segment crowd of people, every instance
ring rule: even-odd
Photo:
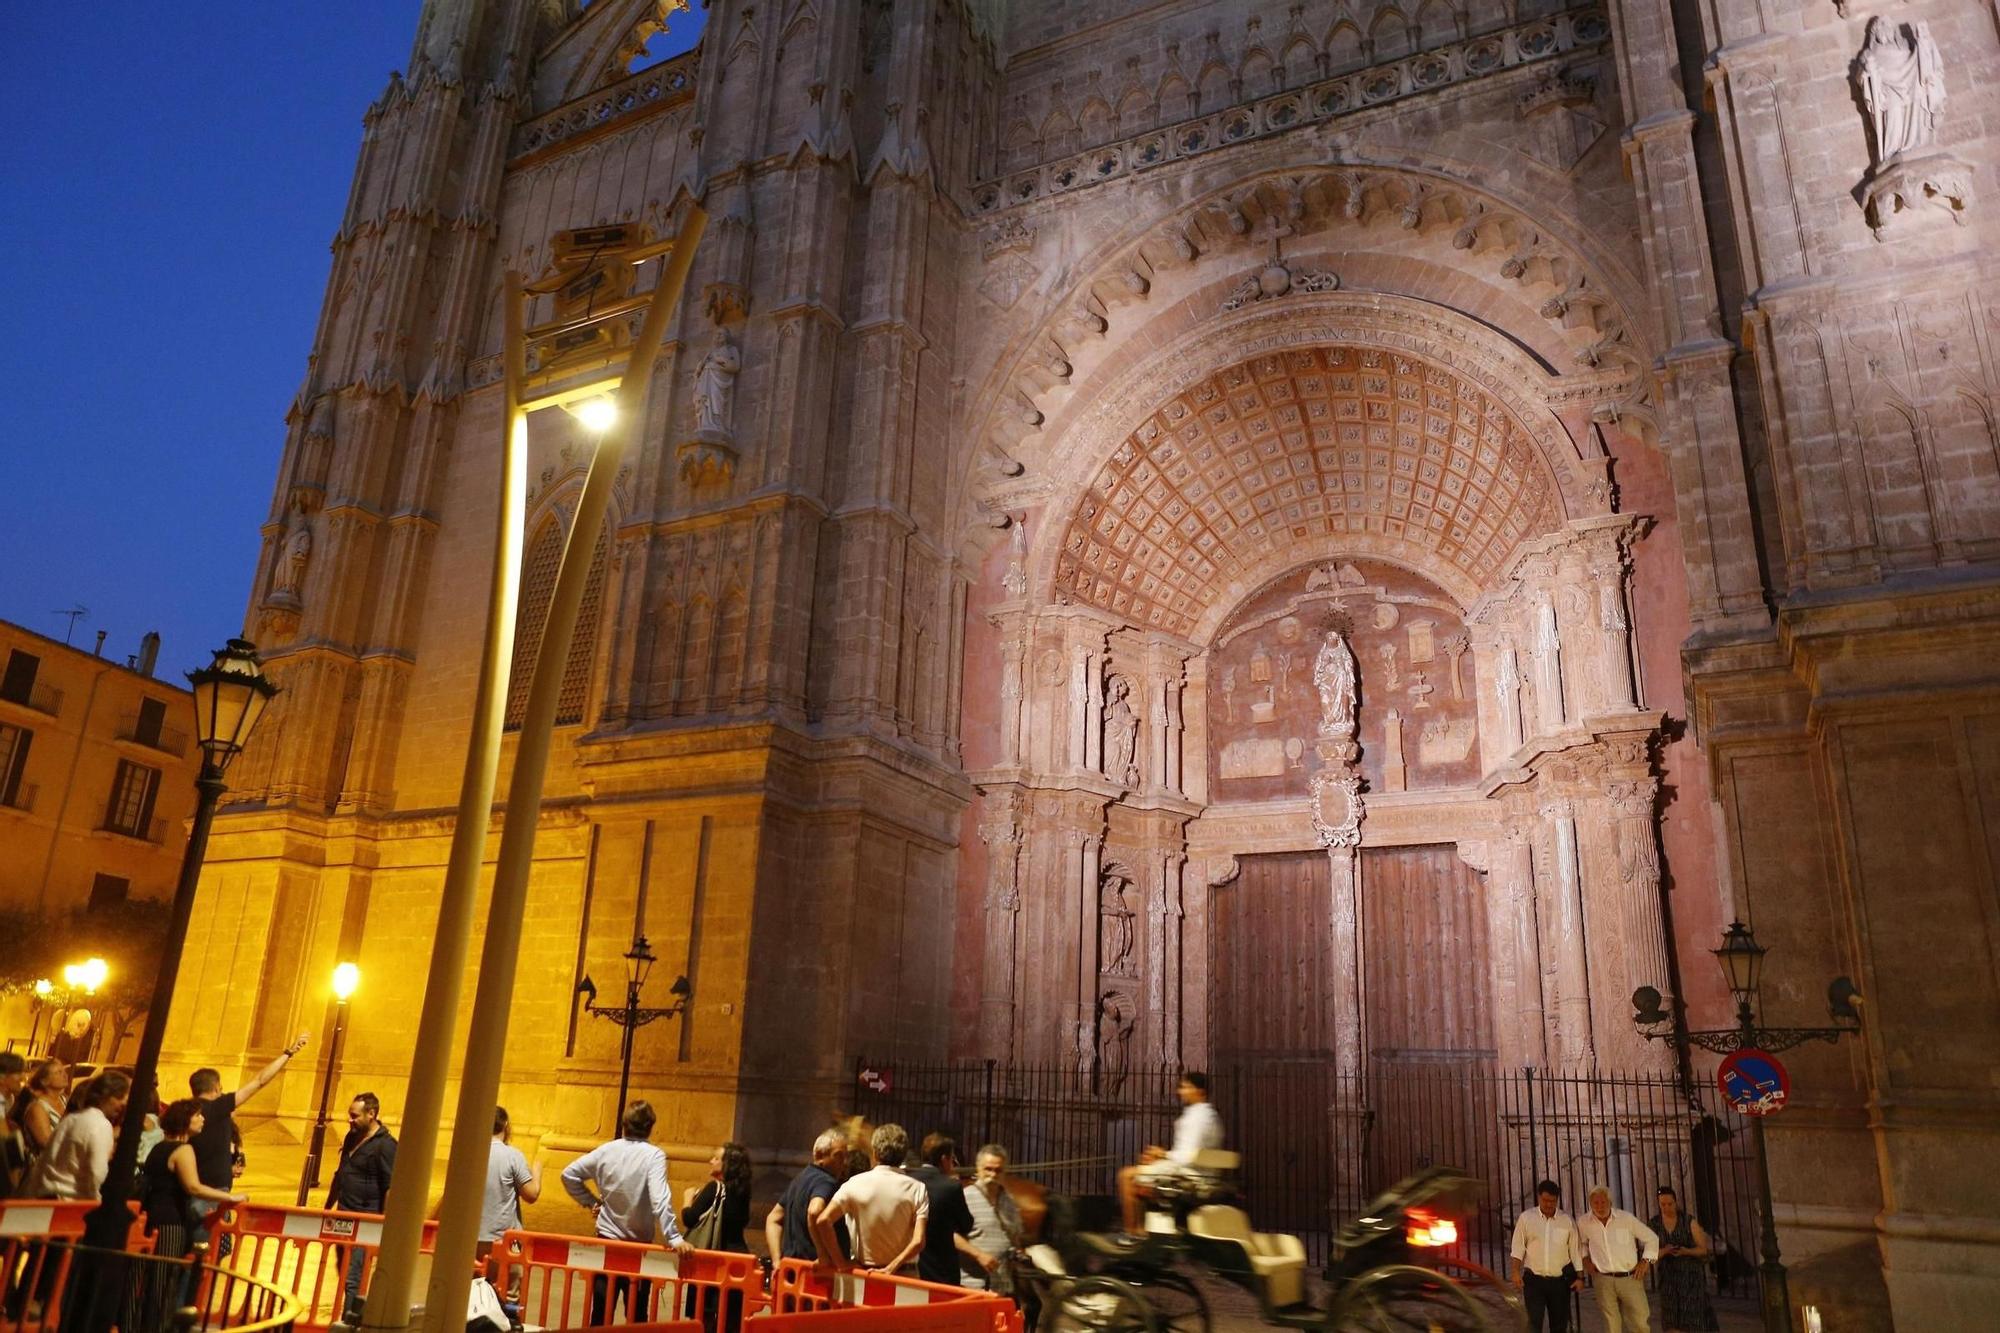
[[[932,1132],[912,1151],[908,1131],[893,1122],[864,1133],[830,1128],[813,1141],[809,1163],[789,1182],[762,1222],[768,1257],[808,1261],[824,1272],[873,1272],[1016,1294],[1008,1257],[1027,1243],[1022,1214],[1007,1186],[1008,1148],[989,1142],[972,1153],[969,1182],[954,1138]],[[1557,1183],[1543,1179],[1512,1230],[1511,1273],[1535,1332],[1568,1333],[1572,1300],[1586,1276],[1609,1333],[1643,1333],[1652,1326],[1645,1276],[1657,1267],[1656,1293],[1667,1333],[1705,1333],[1718,1327],[1703,1271],[1712,1251],[1708,1236],[1665,1185],[1649,1222],[1614,1206],[1608,1187],[1594,1186],[1580,1219],[1562,1211]],[[623,1110],[619,1136],[576,1158],[560,1172],[563,1191],[591,1214],[597,1237],[693,1250],[751,1253],[752,1164],[746,1147],[729,1141],[714,1150],[706,1179],[672,1196],[666,1153],[651,1141],[659,1119],[649,1102],[636,1099]],[[30,1065],[15,1052],[0,1052],[0,1187],[10,1197],[94,1201],[106,1178],[120,1124],[131,1113],[131,1078],[119,1069],[98,1070],[72,1087],[70,1067],[54,1057]],[[183,1257],[206,1238],[214,1213],[246,1198],[234,1186],[245,1164],[234,1114],[269,1084],[308,1043],[303,1033],[249,1081],[226,1093],[216,1069],[198,1069],[189,1078],[189,1096],[145,1112],[135,1197],[155,1254]],[[1175,1178],[1198,1174],[1201,1153],[1222,1146],[1223,1130],[1200,1072],[1188,1071],[1177,1082],[1181,1109],[1170,1147],[1149,1147],[1117,1176],[1124,1224],[1137,1231],[1147,1198]],[[324,1206],[377,1215],[385,1209],[397,1153],[375,1093],[363,1091],[347,1106],[348,1128]],[[497,1278],[492,1249],[543,1193],[542,1167],[513,1146],[509,1113],[494,1109],[478,1254]],[[628,1322],[672,1315],[655,1308],[649,1279],[601,1274],[592,1279],[590,1323],[605,1325],[622,1305]],[[692,1290],[680,1315],[733,1332],[743,1318],[738,1295]],[[367,1254],[358,1245],[347,1256],[343,1274],[344,1322],[359,1323]]]

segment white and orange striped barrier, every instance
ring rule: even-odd
[[[376,1262],[383,1222],[381,1215],[276,1205],[246,1203],[227,1210],[216,1230],[210,1261],[292,1293],[301,1304],[296,1327],[303,1330],[325,1329],[341,1318],[346,1274],[357,1259],[361,1266],[361,1289],[365,1292]],[[426,1255],[434,1250],[436,1223],[426,1222],[421,1247]],[[224,1259],[220,1242],[226,1236],[230,1253]]]
[[[1021,1333],[1021,1313],[1011,1300],[988,1291],[949,1286],[877,1273],[820,1273],[812,1263],[787,1258],[779,1263],[772,1281],[773,1316],[789,1322],[749,1321],[754,1325],[767,1329],[863,1327],[921,1330],[975,1329],[987,1333]],[[863,1318],[817,1321],[817,1315],[854,1314]]]
[[[728,1305],[749,1316],[768,1307],[761,1267],[751,1254],[693,1251],[682,1255],[660,1245],[553,1234],[509,1230],[493,1248],[491,1262],[497,1262],[497,1286],[521,1304],[520,1319],[525,1325],[568,1330],[612,1322],[648,1325],[698,1315],[702,1304]]]

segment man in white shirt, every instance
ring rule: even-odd
[[[1537,1207],[1522,1212],[1515,1223],[1510,1251],[1513,1283],[1522,1290],[1531,1333],[1541,1333],[1545,1315],[1549,1333],[1568,1333],[1572,1292],[1582,1287],[1582,1260],[1575,1223],[1559,1206],[1559,1189],[1554,1181],[1545,1179],[1536,1184]]]
[[[1200,1151],[1220,1148],[1224,1140],[1223,1125],[1208,1098],[1206,1075],[1191,1069],[1182,1073],[1177,1085],[1177,1094],[1183,1109],[1176,1123],[1171,1148],[1149,1146],[1143,1150],[1139,1164],[1121,1168],[1117,1176],[1125,1229],[1135,1233],[1142,1230],[1144,1199],[1151,1197],[1157,1184],[1171,1178],[1186,1179],[1199,1174],[1195,1164]]]
[[[601,1145],[565,1167],[560,1178],[567,1194],[594,1214],[596,1235],[611,1240],[653,1243],[657,1234],[677,1253],[691,1252],[692,1246],[681,1236],[667,1181],[665,1154],[649,1142],[657,1118],[648,1101],[634,1100],[622,1116],[622,1138]],[[607,1283],[606,1275],[600,1273],[592,1278],[590,1325],[604,1325],[619,1295],[625,1296],[627,1322],[640,1323],[652,1320],[650,1281],[619,1276]]]
[[[875,1129],[869,1144],[875,1166],[846,1179],[810,1224],[822,1255],[832,1256],[833,1266],[843,1271],[854,1269],[895,1274],[909,1265],[923,1248],[929,1215],[929,1193],[922,1181],[900,1170],[908,1154],[908,1135],[900,1125],[886,1124]],[[841,1255],[833,1227],[842,1218],[849,1219],[854,1252],[852,1261]]]
[[[1630,1212],[1612,1207],[1609,1188],[1599,1183],[1588,1192],[1589,1212],[1578,1225],[1578,1234],[1599,1307],[1609,1333],[1650,1333],[1650,1313],[1644,1285],[1645,1274],[1658,1257],[1658,1236]]]

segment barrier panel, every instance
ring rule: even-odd
[[[771,1313],[750,1317],[743,1326],[752,1333],[836,1333],[840,1330],[898,1330],[902,1333],[1022,1333],[1021,1315],[1007,1302],[969,1301],[960,1303],[882,1308],[841,1308],[791,1313]],[[993,1307],[1004,1304],[1011,1315]]]
[[[61,1295],[66,1289],[74,1254],[70,1246],[82,1238],[88,1215],[100,1206],[96,1200],[14,1199],[0,1201],[0,1288],[0,1329],[17,1330],[58,1322]],[[135,1205],[133,1221],[127,1237],[127,1252],[149,1255],[153,1239],[143,1234]]]
[[[771,1302],[774,1314],[790,1318],[851,1311],[875,1320],[871,1325],[859,1320],[843,1321],[848,1326],[920,1329],[978,1329],[1006,1333],[1021,1333],[1021,1314],[1012,1301],[989,1291],[950,1286],[876,1273],[822,1273],[808,1260],[783,1259],[773,1275]],[[928,1322],[918,1311],[954,1311],[941,1325]],[[843,1324],[815,1322],[797,1325],[802,1328],[820,1327],[837,1328]],[[789,1323],[762,1327],[793,1328]]]
[[[359,1288],[364,1291],[372,1277],[381,1238],[381,1215],[276,1205],[248,1203],[231,1207],[214,1233],[217,1261],[234,1272],[266,1282],[292,1294],[300,1304],[296,1327],[309,1330],[324,1329],[341,1318],[346,1280],[358,1268]],[[436,1223],[426,1222],[421,1243],[423,1254],[434,1253]]]
[[[609,1324],[651,1324],[699,1314],[701,1304],[727,1305],[749,1316],[768,1307],[760,1263],[750,1254],[696,1251],[680,1255],[662,1245],[509,1230],[493,1248],[499,1290],[521,1305],[519,1318],[523,1324],[557,1330]]]

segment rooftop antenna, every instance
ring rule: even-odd
[[[78,604],[71,609],[53,611],[52,615],[67,617],[69,621],[65,637],[65,644],[69,645],[72,641],[74,629],[78,620],[89,615],[88,607]]]

